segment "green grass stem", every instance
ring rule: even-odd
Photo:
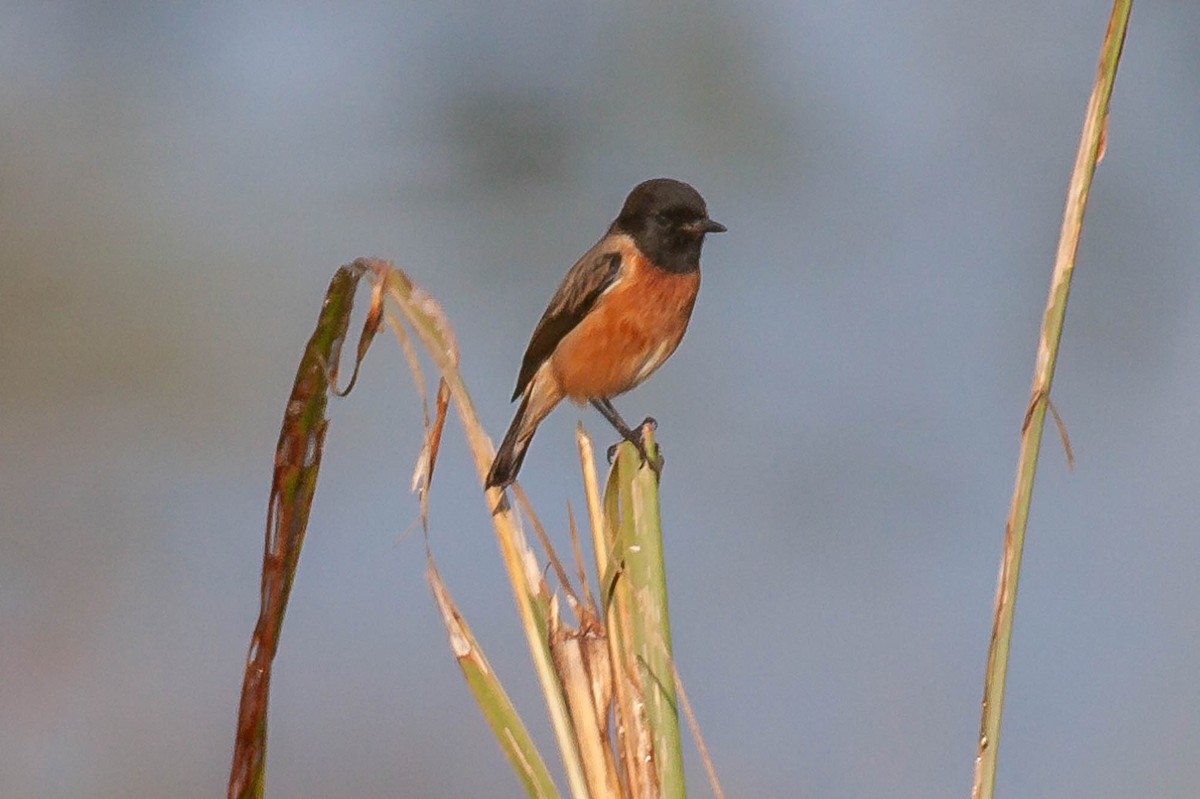
[[[993,628],[990,640],[981,710],[981,720],[972,792],[973,799],[989,799],[993,796],[1006,675],[1020,565],[1040,445],[1085,209],[1094,171],[1104,150],[1110,99],[1129,18],[1132,0],[1116,0],[1102,47],[1098,70],[1084,119],[1083,129],[1069,185],[1057,253],[1038,344],[1032,387],[1023,427],[1014,491],[1007,522],[995,601]]]

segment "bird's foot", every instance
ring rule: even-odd
[[[642,424],[626,438],[637,450],[640,456],[640,465],[648,465],[655,474],[656,479],[661,479],[661,471],[665,461],[662,452],[661,445],[656,445],[656,458],[650,458],[646,448],[644,439],[645,428],[649,427],[652,431],[657,429],[658,424],[656,420],[651,417],[646,417]],[[609,447],[607,451],[607,459],[609,464],[613,463],[620,444],[619,442]]]

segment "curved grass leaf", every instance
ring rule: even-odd
[[[329,285],[317,324],[305,350],[286,407],[276,451],[268,508],[262,568],[260,613],[252,636],[247,657],[228,792],[230,799],[262,797],[264,789],[268,699],[272,663],[277,651],[282,624],[304,537],[317,480],[328,422],[325,412],[330,392],[335,390],[338,364],[358,282],[367,269],[357,262],[338,269]],[[378,325],[377,298],[363,330],[355,363],[355,374]]]

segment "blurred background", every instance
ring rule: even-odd
[[[459,334],[464,375],[495,441],[510,420],[509,395],[529,333],[565,270],[600,236],[635,183],[662,174],[693,182],[730,232],[707,241],[702,291],[686,341],[656,378],[616,403],[628,418],[656,415],[667,461],[662,491],[677,661],[730,797],[965,797],[970,783],[997,565],[1063,197],[1110,7],[1079,2],[898,5],[744,2],[655,11],[625,3],[572,11],[552,4],[6,3],[0,17],[0,796],[213,797],[225,792],[246,646],[257,611],[263,528],[274,444],[299,357],[333,269],[361,254],[391,258],[441,301]],[[1199,420],[1200,4],[1168,2],[1135,7],[1078,262],[1054,395],[1079,461],[1070,473],[1053,431],[1046,436],[1022,574],[997,789],[1002,797],[1190,795],[1200,739]],[[271,704],[269,797],[515,797],[520,789],[461,681],[427,590],[408,477],[420,443],[420,405],[393,340],[379,338],[351,399],[333,402],[324,469],[277,661]],[[453,419],[433,495],[431,544],[443,575],[538,737],[550,741],[477,480]],[[540,429],[521,478],[557,543],[566,546],[566,502],[582,507],[572,429],[580,418],[602,445],[613,436],[596,413],[563,406]],[[697,758],[689,755],[692,794],[709,795]]]

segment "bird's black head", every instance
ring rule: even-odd
[[[672,272],[686,272],[698,269],[701,246],[706,233],[724,232],[726,227],[708,217],[704,200],[696,190],[686,183],[666,178],[647,180],[634,188],[627,198],[621,212],[610,228],[610,232],[630,234],[641,251],[657,265]]]

